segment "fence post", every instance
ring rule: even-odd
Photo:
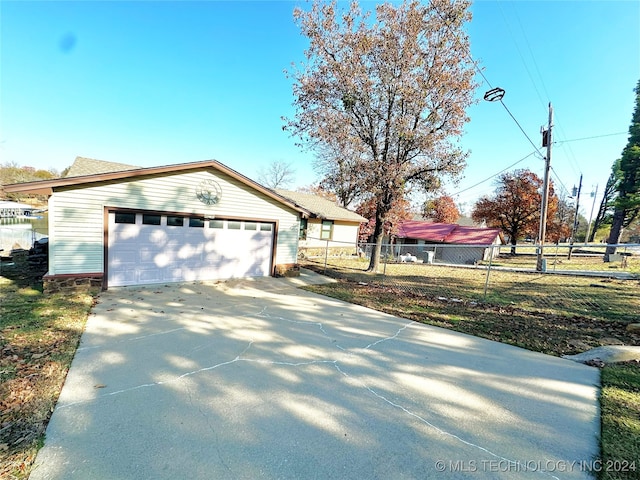
[[[384,256],[383,273],[381,284],[384,285],[384,281],[386,277],[386,272],[388,253],[388,243],[386,246],[386,252]]]
[[[491,269],[495,246],[493,246],[492,245],[490,254],[489,263],[487,270],[484,288],[483,298],[483,302],[487,301],[486,300],[488,285],[490,273]]]
[[[558,264],[558,257],[559,245],[560,244],[556,243],[556,248],[555,255],[553,261],[553,269],[554,273],[556,269],[556,265]],[[568,259],[572,258],[571,257],[571,253],[569,253]],[[571,252],[571,249],[574,247],[572,246],[571,245],[569,252]]]
[[[327,240],[326,243],[325,254],[324,267],[323,274],[326,274],[328,258],[328,252],[329,244],[329,240]]]

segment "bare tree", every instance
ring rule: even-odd
[[[334,192],[340,205],[346,208],[359,199],[362,194],[366,192],[365,180],[367,175],[363,169],[365,155],[361,152],[354,151],[351,145],[330,144],[318,146],[317,156],[314,162],[314,169],[323,177],[319,185],[325,190]]]
[[[337,203],[337,198],[336,194],[331,191],[324,189],[321,185],[317,185],[311,184],[311,185],[299,187],[295,191],[302,193],[315,195],[331,201],[332,202]]]
[[[258,174],[258,182],[265,186],[273,189],[280,188],[288,188],[295,179],[295,171],[292,167],[292,164],[283,161],[275,160],[266,167],[259,169]]]
[[[466,153],[459,149],[453,140],[462,135],[467,118],[465,110],[473,101],[473,67],[467,54],[469,46],[463,25],[470,20],[469,0],[433,0],[427,4],[409,0],[397,6],[387,3],[376,6],[374,22],[354,1],[345,13],[337,13],[337,3],[315,0],[310,10],[295,9],[294,18],[311,44],[305,54],[307,62],[292,72],[296,113],[294,119],[285,119],[285,129],[301,138],[301,144],[316,149],[324,147],[339,153],[350,152],[349,156],[336,156],[325,166],[328,173],[338,177],[344,174],[363,175],[355,181],[359,189],[375,199],[375,249],[369,265],[370,272],[377,270],[384,231],[383,226],[395,202],[404,198],[409,187],[414,186],[426,191],[432,190],[443,176],[456,177],[465,166]]]

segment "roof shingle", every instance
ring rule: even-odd
[[[125,164],[105,161],[82,157],[77,156],[65,177],[73,177],[91,175],[108,173],[138,169],[142,167]]]
[[[301,207],[311,212],[317,217],[329,220],[338,220],[362,223],[369,221],[358,214],[338,205],[334,202],[317,195],[298,192],[280,189],[274,189],[276,193],[292,201]]]

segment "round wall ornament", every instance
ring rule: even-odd
[[[203,203],[207,205],[214,205],[218,203],[221,199],[222,191],[220,185],[215,181],[210,179],[206,179],[201,181],[196,188],[196,197]]]

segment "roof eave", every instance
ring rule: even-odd
[[[18,184],[14,184],[4,185],[3,188],[6,193],[17,193],[34,194],[45,195],[50,196],[53,192],[52,187],[47,185],[42,185],[42,181],[37,182],[29,182]]]
[[[58,188],[117,180],[160,174],[202,169],[213,168],[256,190],[272,199],[277,201],[300,213],[304,216],[309,216],[311,212],[232,169],[214,160],[203,161],[156,167],[140,168],[108,173],[61,178],[57,179],[6,185],[2,188],[8,193],[42,194],[50,195]]]

